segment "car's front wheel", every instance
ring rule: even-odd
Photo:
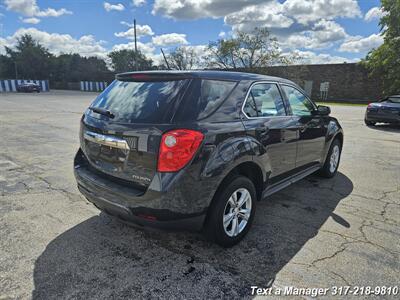
[[[342,146],[340,141],[337,137],[332,143],[330,147],[329,151],[324,164],[319,173],[322,176],[327,178],[331,178],[336,175],[339,166]]]
[[[236,176],[228,184],[218,191],[210,208],[209,213],[205,227],[206,236],[211,240],[224,247],[230,247],[236,244],[242,240],[249,230],[253,221],[256,204],[256,190],[252,181],[246,177],[242,176]]]

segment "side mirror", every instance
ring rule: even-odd
[[[329,106],[326,106],[320,105],[317,107],[317,111],[316,109],[315,114],[323,116],[326,116],[330,114],[331,112],[331,110]]]

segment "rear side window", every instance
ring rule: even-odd
[[[252,86],[249,93],[245,104],[243,109],[245,114],[250,118],[259,117],[284,116],[286,113],[283,101],[278,88],[276,84],[266,83],[260,83]]]
[[[236,86],[237,82],[202,79],[193,79],[189,89],[185,96],[184,102],[178,112],[179,119],[183,121],[198,120],[203,119],[211,115],[225,100],[230,94]]]
[[[158,123],[166,121],[166,116],[173,103],[186,84],[187,80],[164,81],[158,82],[131,82],[115,80],[93,103],[91,107],[101,108],[108,110],[115,115],[113,121],[117,122],[132,123]]]
[[[388,97],[388,100],[387,98],[386,102],[399,103],[400,103],[400,97]]]

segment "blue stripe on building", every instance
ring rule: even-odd
[[[81,81],[80,83],[80,87],[81,91],[102,91],[107,87],[107,83],[105,82],[97,82],[85,81]]]
[[[16,92],[17,90],[18,85],[22,84],[23,83],[35,83],[40,85],[42,89],[42,91],[46,92],[50,89],[48,80],[29,80],[14,79],[10,80],[0,80],[0,92]]]
[[[11,91],[14,91],[12,92],[16,91],[16,86],[17,88],[16,81],[14,80],[10,80],[10,87]]]

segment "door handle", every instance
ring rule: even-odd
[[[301,126],[299,129],[300,132],[302,133],[306,131],[308,127],[307,125],[303,125],[305,126]]]
[[[268,138],[268,136],[269,128],[267,127],[260,127],[255,129],[255,133],[257,137],[258,138],[263,140],[267,138]]]
[[[259,127],[255,129],[256,133],[260,134],[264,134],[268,133],[269,129],[268,127]]]

